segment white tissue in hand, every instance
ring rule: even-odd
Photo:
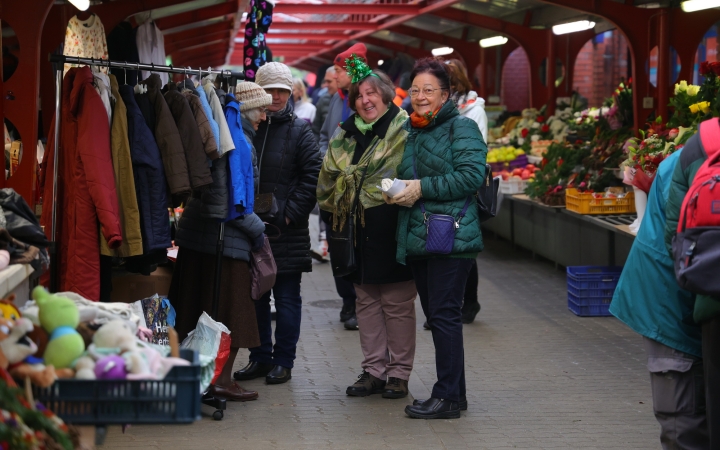
[[[381,181],[381,187],[383,192],[387,194],[391,198],[403,191],[406,187],[405,183],[400,180],[396,178],[393,180],[388,179],[390,178],[386,178]]]

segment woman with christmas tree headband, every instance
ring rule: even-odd
[[[380,394],[386,398],[404,398],[408,392],[407,385],[414,361],[416,324],[414,304],[417,293],[409,266],[396,263],[396,226],[400,206],[385,203],[380,187],[385,179],[395,179],[396,169],[402,158],[408,132],[402,127],[408,118],[407,113],[392,103],[395,93],[391,80],[384,73],[372,70],[359,56],[352,54],[345,62],[352,84],[349,90],[349,105],[356,112],[339,126],[330,141],[318,180],[317,195],[322,217],[336,232],[348,228],[348,217],[355,217],[354,252],[358,268],[344,278],[353,282],[357,293],[356,311],[364,360],[362,364],[363,370],[355,383],[348,387],[346,393],[353,396]],[[333,254],[332,238],[329,253]]]

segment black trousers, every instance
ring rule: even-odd
[[[707,424],[710,435],[710,449],[720,449],[720,317],[702,323],[702,348],[705,379],[706,406]]]
[[[436,370],[438,380],[432,389],[432,397],[454,401],[458,401],[466,395],[464,364],[464,352],[461,317],[464,291],[469,273],[474,263],[474,259],[444,257],[414,261],[410,263],[423,310],[427,318],[432,333],[436,356]]]
[[[477,260],[473,259],[472,264],[466,284],[465,289],[464,296],[463,311],[469,306],[475,303],[478,303],[478,286],[479,280],[478,273]]]

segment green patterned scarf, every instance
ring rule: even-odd
[[[357,141],[352,137],[346,137],[346,131],[339,127],[331,139],[319,175],[317,189],[317,196],[320,209],[333,213],[333,230],[342,230],[355,199],[355,193],[366,166],[367,173],[360,192],[359,207],[362,227],[364,223],[364,210],[384,203],[379,185],[384,178],[396,178],[397,168],[402,158],[408,132],[401,127],[408,119],[407,113],[402,108],[392,120],[384,138],[378,142],[377,135],[372,141],[356,165],[351,164]],[[371,151],[377,142],[377,147]]]

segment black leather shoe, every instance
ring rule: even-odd
[[[474,302],[467,305],[463,305],[462,316],[461,320],[463,324],[468,324],[473,323],[478,313],[480,312],[481,308],[480,304],[478,302]]]
[[[291,373],[291,369],[278,365],[277,365],[266,375],[266,384],[282,384],[288,381],[292,378]]]
[[[468,403],[466,397],[462,397],[458,403],[459,409],[462,411],[467,411],[468,407]],[[422,400],[416,399],[413,401],[413,405],[416,406],[422,405],[426,400]]]
[[[250,380],[266,376],[274,367],[272,364],[267,364],[250,361],[246,367],[235,372],[234,372],[233,376],[235,380]]]
[[[360,328],[359,327],[356,315],[354,315],[348,319],[344,324],[344,328],[348,330],[357,330]]]
[[[421,405],[408,405],[405,409],[405,413],[412,418],[425,419],[451,419],[460,417],[460,410],[457,402],[435,398],[430,398],[422,403]]]
[[[426,320],[423,324],[423,328],[426,330],[430,330],[431,328],[427,321]]]
[[[340,320],[341,322],[345,322],[355,315],[355,309],[353,306],[349,306],[343,305],[343,306],[340,312]]]

